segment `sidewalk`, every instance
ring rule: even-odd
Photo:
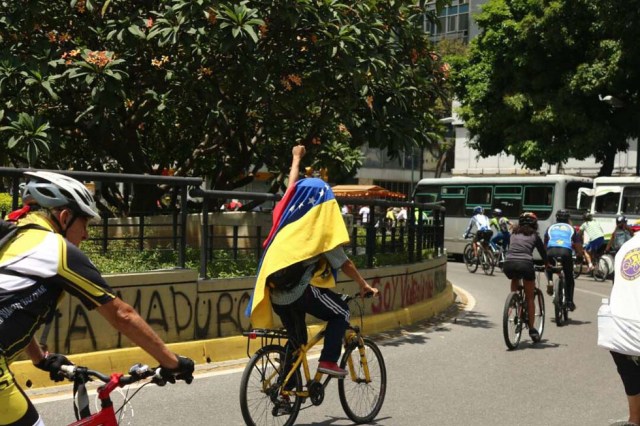
[[[203,371],[236,367],[248,359],[248,353],[253,354],[259,347],[260,340],[253,340],[247,349],[247,338],[243,336],[230,337],[168,344],[169,348],[176,353],[193,358],[197,365],[196,370]],[[444,311],[454,303],[455,297],[452,285],[448,282],[445,290],[433,298],[398,310],[364,317],[362,329],[368,335],[379,333],[396,328],[410,325],[416,322],[430,318]],[[127,372],[134,363],[143,363],[153,366],[158,363],[139,347],[133,347],[89,353],[70,355],[69,358],[73,363],[103,372]],[[34,368],[30,361],[17,361],[10,366],[17,381],[29,395],[35,396],[68,388],[68,384],[61,386],[51,381],[46,373]],[[308,326],[310,336],[317,333],[325,324]]]

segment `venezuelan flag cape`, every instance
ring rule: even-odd
[[[247,316],[251,317],[252,326],[256,328],[271,328],[273,320],[272,308],[269,295],[269,287],[265,279],[272,273],[298,262],[315,256],[349,242],[349,236],[339,207],[331,189],[323,180],[315,178],[301,179],[288,188],[283,198],[276,206],[273,213],[273,226],[263,245],[265,249],[258,268],[257,278],[253,294],[246,311]],[[335,287],[335,278],[333,274],[315,274],[311,284],[321,287]]]

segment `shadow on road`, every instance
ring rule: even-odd
[[[327,420],[319,422],[303,423],[297,423],[298,425],[303,426],[331,425],[335,424],[337,422],[341,422],[348,419],[342,417],[334,417],[326,416],[329,417]],[[372,422],[366,424],[371,425],[381,425],[386,423],[380,423],[386,420],[390,420],[392,418],[388,416],[386,417],[374,419]]]
[[[453,319],[452,322],[457,325],[465,326],[475,328],[487,328],[485,329],[495,328],[496,325],[492,322],[486,319],[486,315],[475,311],[466,311],[460,316]]]
[[[541,349],[554,348],[558,348],[561,346],[557,343],[553,343],[543,338],[540,342],[536,343],[529,341],[521,342],[518,347],[514,350],[507,350],[507,352],[516,352],[520,350],[528,349],[534,349],[538,350]]]

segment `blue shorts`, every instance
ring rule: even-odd
[[[596,252],[604,243],[604,237],[600,237],[595,239],[588,242],[584,247],[585,250],[590,251]]]

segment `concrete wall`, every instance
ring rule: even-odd
[[[243,315],[254,286],[254,277],[198,281],[196,271],[181,270],[107,276],[107,280],[117,294],[133,306],[166,342],[181,342],[237,335],[250,328],[250,320]],[[365,301],[365,315],[380,316],[426,301],[443,292],[446,286],[446,256],[416,264],[361,270],[362,275],[374,286],[380,290],[381,297]],[[46,339],[49,350],[68,354],[81,353],[132,346],[128,339],[117,332],[98,314],[87,310],[77,299],[65,296],[59,307],[60,312],[53,322]],[[340,273],[336,291],[353,295],[357,290],[357,285],[344,275]]]

